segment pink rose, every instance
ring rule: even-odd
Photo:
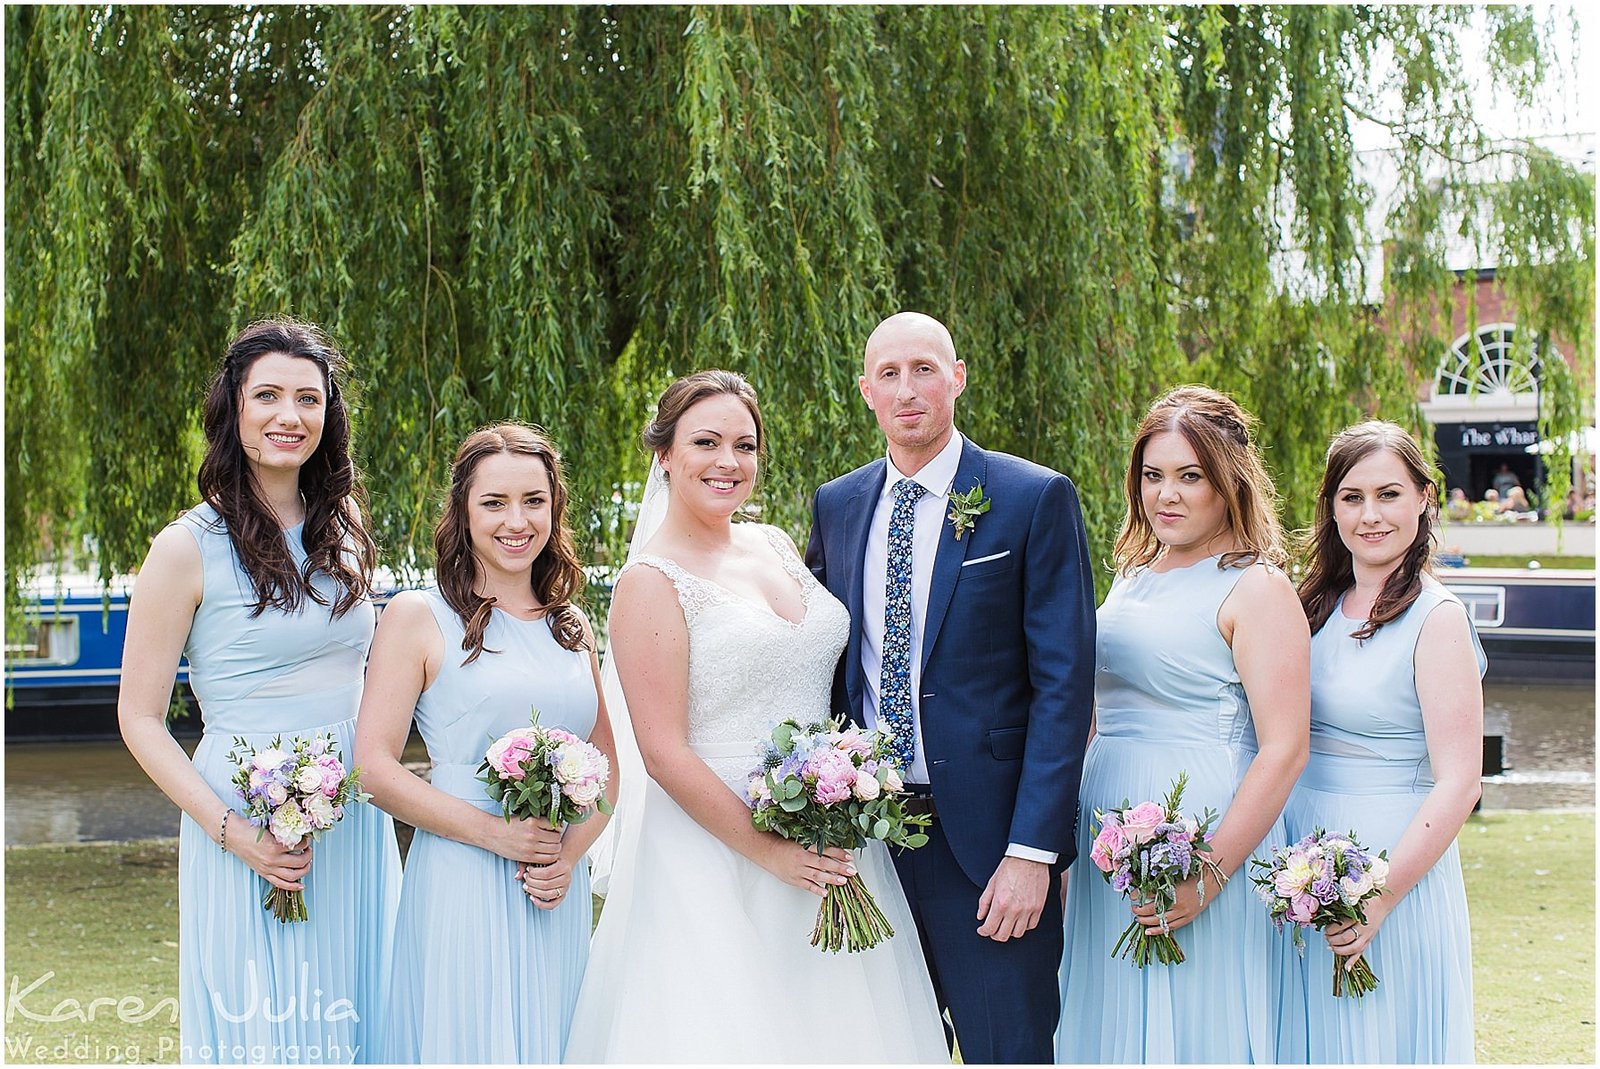
[[[1158,803],[1147,801],[1138,804],[1124,814],[1121,821],[1123,831],[1130,841],[1136,845],[1148,841],[1152,836],[1155,827],[1164,822],[1166,818],[1165,811]]]
[[[1091,861],[1103,872],[1111,872],[1114,867],[1116,858],[1127,849],[1129,842],[1121,827],[1112,823],[1106,823],[1102,827],[1093,844],[1090,854]]]
[[[1288,913],[1289,918],[1295,922],[1302,925],[1309,924],[1320,906],[1319,902],[1313,895],[1301,893],[1291,897]]]
[[[336,797],[343,777],[342,772],[335,771],[324,768],[322,772],[322,780],[321,791],[324,796],[330,799]]]
[[[532,728],[520,728],[503,735],[490,746],[486,754],[486,760],[502,779],[522,780],[525,774],[520,764],[530,756],[536,743],[536,736]]]

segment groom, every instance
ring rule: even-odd
[[[954,430],[954,404],[966,385],[966,370],[945,327],[930,316],[904,311],[881,322],[867,342],[860,390],[887,440],[887,455],[818,489],[806,561],[819,580],[849,608],[854,626],[835,686],[835,711],[891,735],[914,794],[908,809],[934,814],[928,845],[895,858],[941,1006],[948,1009],[965,1063],[1049,1063],[1059,1011],[1058,969],[1063,949],[1062,911],[1055,878],[1075,856],[1073,831],[1092,702],[1095,594],[1076,491],[1066,476],[1012,456],[983,450]]]

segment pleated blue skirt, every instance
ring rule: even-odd
[[[1129,900],[1116,892],[1089,859],[1096,811],[1165,797],[1179,770],[1189,773],[1182,809],[1198,818],[1208,806],[1224,816],[1252,752],[1222,745],[1159,744],[1147,738],[1096,735],[1086,756],[1078,835],[1078,857],[1069,872],[1065,926],[1065,947],[1060,979],[1063,1007],[1057,1038],[1057,1063],[1248,1063],[1273,1061],[1279,978],[1272,973],[1274,929],[1263,906],[1251,895],[1245,867],[1219,893],[1208,879],[1208,905],[1195,921],[1175,933],[1186,960],[1173,966],[1153,962],[1140,970],[1129,958],[1112,958],[1111,949],[1131,919]],[[1268,837],[1283,836],[1281,822]]]
[[[1378,989],[1362,997],[1332,997],[1333,956],[1320,932],[1306,931],[1304,957],[1287,952],[1293,971],[1280,1031],[1280,1061],[1321,1063],[1469,1063],[1475,1059],[1470,930],[1458,847],[1453,843],[1430,871],[1394,906],[1364,955],[1379,981]],[[1285,810],[1289,842],[1319,827],[1326,831],[1351,832],[1370,851],[1393,850],[1426,796],[1427,784],[1412,785],[1416,765],[1314,753]],[[1291,942],[1286,929],[1281,941]]]
[[[560,906],[548,911],[535,907],[515,879],[516,864],[486,850],[418,830],[408,853],[396,935],[394,983],[384,1061],[399,1063],[561,1063],[588,957],[592,910],[587,862],[580,863]],[[467,799],[482,809],[493,805],[482,795]]]
[[[304,894],[309,920],[282,924],[260,905],[268,884],[233,853],[225,853],[187,814],[182,818],[179,837],[180,1019],[181,1061],[193,1063],[365,1063],[378,1061],[389,989],[392,928],[400,890],[400,863],[390,816],[368,803],[348,806],[343,819],[316,842]],[[197,748],[192,762],[211,788],[226,800],[235,801],[231,779],[237,767],[226,756],[233,746],[231,737],[208,732]],[[333,733],[347,763],[353,751],[354,719],[296,734]],[[237,812],[227,823],[230,844],[257,832]],[[251,748],[269,746],[272,734],[245,736]]]

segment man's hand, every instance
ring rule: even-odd
[[[1044,863],[1008,856],[1003,858],[980,898],[977,918],[981,923],[977,934],[1002,942],[1019,937],[1036,926],[1040,918],[1051,883],[1048,866]]]

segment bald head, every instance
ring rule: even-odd
[[[918,312],[906,311],[892,315],[881,322],[870,335],[865,348],[865,362],[870,365],[875,355],[889,348],[915,347],[927,355],[937,357],[949,368],[953,368],[957,361],[952,337],[944,325],[932,317]]]
[[[890,456],[901,475],[913,475],[949,442],[954,432],[954,403],[965,388],[965,364],[956,357],[951,335],[943,325],[928,315],[904,311],[885,320],[872,332],[865,349],[863,374],[859,380],[860,391],[875,416],[888,443]]]

